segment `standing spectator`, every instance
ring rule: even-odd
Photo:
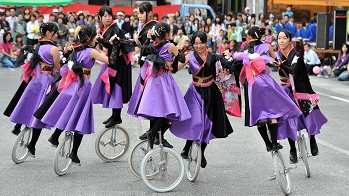
[[[284,18],[280,18],[278,19],[279,23],[276,24],[275,27],[276,32],[278,33],[283,30],[285,29],[284,24]]]
[[[181,32],[185,35],[187,35],[185,28],[185,27],[182,22],[182,18],[180,17],[178,17],[176,21],[176,24],[178,29],[182,29],[183,32]],[[177,32],[176,33],[177,35]]]
[[[317,26],[316,23],[316,19],[314,18],[312,18],[311,22],[308,26],[307,31],[308,38],[310,42],[316,42],[316,30]]]
[[[18,21],[14,23],[14,32],[12,33],[12,37],[16,38],[18,36],[16,35],[21,35],[24,42],[25,43],[27,42],[26,31],[26,22],[23,21],[24,17],[23,14],[18,14]]]
[[[6,14],[3,12],[0,13],[1,17],[1,24],[2,30],[3,28],[5,32],[9,32],[10,30],[10,26],[8,22],[7,20],[6,22]]]
[[[202,16],[201,11],[200,9],[196,9],[195,19],[196,17],[199,21],[199,23],[203,20]]]
[[[291,32],[291,33],[293,37],[291,38],[294,38],[298,36],[297,33],[297,24],[294,23],[294,19],[293,16],[291,16],[289,17],[289,21],[286,25],[285,23],[285,29]]]
[[[242,37],[242,41],[245,41],[247,39],[248,23],[247,15],[243,14],[242,13],[241,27],[243,28]]]
[[[249,21],[248,26],[247,24],[247,29],[252,28],[250,27],[257,26],[259,25],[256,25],[256,21],[255,17],[252,17]],[[262,25],[262,22],[261,23]]]
[[[164,22],[168,23],[169,18],[167,14],[164,14],[162,18],[162,22]]]
[[[94,19],[90,26],[91,26],[97,29],[99,28],[101,24],[100,25],[100,21],[97,14],[95,14],[94,17]]]
[[[288,5],[286,8],[286,12],[285,10],[284,15],[286,15],[290,17],[293,17],[292,6],[293,5]]]
[[[124,20],[125,20],[123,24],[122,23],[122,27],[121,29],[127,32],[128,34],[129,32],[129,38],[133,38],[133,35],[134,31],[132,26],[131,25],[130,21],[130,17],[129,15],[125,15]]]
[[[75,35],[74,36],[76,40],[77,38],[78,33],[82,27],[86,25],[86,22],[83,20],[79,20],[78,22],[77,20],[77,25],[78,25],[75,29]]]
[[[122,24],[125,22],[121,19],[123,18],[123,14],[120,10],[118,13],[117,11],[117,18],[114,22],[117,24],[120,29],[122,29]]]
[[[244,12],[244,13],[247,17],[248,21],[249,20],[251,19],[250,8],[249,7],[245,7]]]
[[[17,19],[15,9],[11,8],[13,9],[10,9],[10,16],[7,17],[6,20],[9,24],[10,28],[10,32],[13,33],[15,29],[14,28],[14,23],[18,21],[18,17]]]
[[[75,19],[73,14],[70,14],[68,17],[68,23],[67,21],[66,29],[75,29],[76,27]]]
[[[170,16],[169,19],[170,32],[169,34],[170,36],[169,41],[171,41],[173,43],[174,36],[177,34],[178,29],[177,25],[174,24],[175,20],[174,21],[174,16]]]
[[[235,24],[236,22],[236,26],[242,26],[242,14],[240,11],[237,15],[237,18]]]
[[[220,55],[221,53],[220,48],[219,48],[222,43],[223,45],[223,39],[225,31],[222,29],[219,31],[219,34],[215,39],[216,48],[215,53]]]
[[[66,38],[66,46],[74,45],[76,42],[75,35],[75,31],[72,27],[70,30],[69,28],[69,34]]]
[[[38,11],[32,11],[32,14],[36,15],[37,18],[39,18],[39,14],[40,15]]]
[[[180,13],[177,9],[177,11],[175,11],[174,16],[176,21],[180,16]]]
[[[264,14],[262,13],[260,13],[258,17],[258,20],[256,24],[257,26],[261,27],[262,21],[263,20],[265,20]]]
[[[59,26],[57,22],[55,21],[57,21],[56,16],[55,14],[50,14],[49,19],[48,23],[49,22],[50,23],[54,23],[59,29]]]
[[[135,8],[133,11],[133,16],[136,18],[138,18],[138,8]]]
[[[64,13],[64,6],[63,5],[59,5],[58,7],[58,11],[59,13],[63,13],[64,15],[63,19],[64,18],[66,17]]]
[[[0,43],[0,48],[3,55],[4,55],[1,61],[2,65],[2,67],[6,67],[13,68],[16,61],[16,57],[13,52],[13,47],[11,34],[10,32],[6,32],[3,37],[3,42]]]
[[[53,9],[52,11],[52,15],[54,15],[54,22],[57,22],[58,14],[59,13],[58,9]],[[51,18],[51,15],[50,16]]]
[[[331,20],[329,30],[329,43],[332,43],[333,41],[333,23]]]
[[[59,44],[63,47],[65,47],[66,38],[67,34],[67,30],[65,25],[63,23],[64,19],[61,17],[59,17],[58,20],[59,29],[58,32],[58,40],[57,44]]]
[[[305,44],[304,47],[304,63],[306,64],[306,68],[309,75],[314,75],[313,71],[313,67],[318,66],[322,65],[321,64],[320,60],[317,55],[316,52],[311,49],[309,44]]]
[[[94,18],[93,15],[88,15],[87,18],[87,25],[91,27],[92,27],[93,22]]]
[[[212,40],[213,44],[213,50],[216,51],[219,46],[214,42],[216,42],[216,38],[220,35],[220,30],[223,30],[224,33],[225,29],[225,26],[221,20],[221,16],[219,15],[217,15],[215,19],[214,24],[212,24],[212,30],[213,36]]]
[[[244,31],[242,27],[236,25],[236,23],[232,23],[231,31],[229,32],[230,39],[228,36],[228,41],[235,40],[239,44],[237,45],[241,45],[241,44],[243,40],[242,36],[243,32]],[[230,33],[231,32],[231,35]]]
[[[188,40],[189,42],[189,40],[188,36],[184,35],[184,32],[182,28],[180,28],[179,30],[178,28],[177,34],[174,39],[174,43],[176,43],[178,45],[184,46],[185,42],[186,41]]]
[[[235,21],[232,21],[233,16],[231,14],[227,14],[226,17],[225,21],[224,19],[225,29],[229,30],[227,29],[231,29],[231,24]]]
[[[299,37],[301,37],[303,39],[308,39],[308,37],[306,33],[307,33],[307,21],[305,20],[303,20],[302,25],[303,26],[299,28],[298,38]]]
[[[275,21],[275,16],[272,14],[269,15],[269,19],[268,23],[270,26],[274,28],[275,27],[275,23],[274,19]]]
[[[38,21],[37,21],[40,27],[44,22],[44,16],[42,14],[38,15],[34,14],[38,19]]]
[[[27,36],[27,45],[31,45],[33,46],[37,44],[38,42],[38,35],[40,27],[38,22],[36,20],[36,15],[32,14],[30,18],[30,21],[26,24]]]
[[[78,13],[77,21],[81,20],[85,20],[85,18],[84,14],[80,11]]]
[[[158,21],[159,17],[157,13],[154,13],[152,17],[154,21]]]
[[[30,11],[29,7],[26,7],[24,10],[24,20],[26,23],[30,21],[30,14],[31,16]]]
[[[4,33],[5,33],[4,29],[2,27],[2,23],[0,23],[0,42],[2,42]],[[0,58],[0,60],[1,60],[1,59]]]

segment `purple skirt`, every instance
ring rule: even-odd
[[[278,84],[276,82],[270,75],[266,74],[261,74],[255,77],[255,81],[253,85],[248,84],[248,92],[250,115],[250,126],[256,125],[258,120],[267,118],[274,119],[278,119],[279,126],[282,126],[284,122],[288,120],[297,118],[302,115],[301,111],[299,109],[291,98],[287,94],[283,88]],[[297,130],[294,130],[290,133],[285,132],[286,128],[278,131],[279,133],[279,137],[282,138],[286,136],[290,136],[290,138],[294,138],[297,134]]]
[[[78,89],[79,84],[79,80],[72,83],[68,88],[63,90],[59,95],[48,111],[42,119],[42,122],[55,127],[59,129],[68,131],[77,132],[81,134],[89,134],[94,133],[94,124],[93,107],[92,103],[91,94],[92,85],[89,80],[85,80],[84,86]]]
[[[102,104],[103,109],[104,108],[112,108],[116,109],[119,108],[123,108],[123,102],[122,91],[121,87],[117,84],[115,82],[114,87],[112,90],[112,94],[110,95],[106,92],[105,84],[100,77],[105,71],[109,65],[105,64],[104,64],[93,86],[92,91],[92,98],[93,104]]]
[[[142,95],[139,101],[139,105],[136,116],[140,116],[145,118],[152,117],[164,117],[171,121],[182,121],[192,117],[191,116],[182,94],[177,84],[171,74],[163,71],[163,73],[155,77],[150,77],[147,82]]]
[[[209,144],[209,141],[216,138],[212,133],[212,122],[209,118],[205,112],[205,106],[204,101],[201,96],[196,90],[194,85],[191,83],[184,97],[185,100],[191,114],[192,114],[192,118],[179,122],[173,121],[170,130],[175,136],[188,140],[196,141],[199,145],[203,142]]]
[[[42,73],[37,76],[31,80],[22,95],[19,101],[11,115],[9,119],[12,122],[25,125],[31,128],[41,129],[44,128],[50,129],[51,127],[43,123],[38,119],[33,116],[34,113],[37,109],[45,100],[47,96],[46,95],[48,89],[53,79],[52,75],[42,74]]]
[[[142,120],[145,120],[145,118],[140,116],[138,116],[135,114],[137,106],[137,105],[139,102],[142,95],[142,86],[140,82],[141,78],[140,75],[139,75],[135,85],[134,90],[131,96],[130,100],[128,104],[128,108],[127,113]]]

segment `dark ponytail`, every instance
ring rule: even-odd
[[[265,34],[266,29],[265,28],[261,28],[256,26],[254,26],[249,29],[247,34],[253,38],[254,39],[256,39],[261,40],[262,38]]]
[[[89,45],[93,40],[96,35],[97,35],[96,31],[97,30],[93,27],[83,26],[85,27],[82,27],[80,31],[78,33],[78,39],[81,44],[85,45]]]
[[[158,22],[155,26],[154,35],[155,33],[156,39],[161,41],[166,40],[166,34],[170,32],[170,28],[169,24],[168,24],[164,22]]]
[[[53,33],[52,37],[56,32],[57,34],[58,29],[57,25],[56,25],[53,23],[43,23],[40,27],[40,33],[42,37],[45,37],[46,33],[49,32],[53,32]]]
[[[141,2],[138,6],[139,11],[142,15],[145,11],[146,15],[146,22],[148,22],[148,13],[152,11],[152,4],[150,2],[146,1],[145,2]]]

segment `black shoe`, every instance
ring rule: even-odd
[[[207,165],[207,161],[204,155],[202,153],[201,167],[201,168],[205,168]]]
[[[29,154],[29,156],[30,156],[34,158],[35,158],[35,147],[32,147],[28,145],[27,146]]]
[[[269,145],[266,146],[267,152],[273,151],[272,150],[272,145],[269,146]]]
[[[105,125],[105,128],[110,128],[118,124],[121,124],[122,122],[121,118],[120,120],[112,120]]]
[[[290,151],[289,160],[290,158],[290,163],[293,164],[297,163],[298,162],[297,153],[295,152]]]
[[[113,116],[112,116],[107,119],[108,120],[103,121],[103,124],[108,124],[113,118]]]
[[[147,138],[146,133],[145,133],[140,136],[139,137],[140,140],[146,140]]]
[[[183,150],[181,153],[181,157],[184,159],[188,159],[188,155],[189,151]]]
[[[312,156],[317,156],[319,153],[317,143],[312,143],[314,144],[310,144],[311,152]]]
[[[54,139],[52,135],[51,135],[49,139],[48,140],[52,145],[52,146],[57,148],[59,144],[58,138],[56,139],[57,138]]]
[[[164,147],[170,148],[174,148],[173,147],[166,139],[162,139],[162,143]],[[155,145],[159,145],[160,141],[158,138],[155,138],[154,143]]]
[[[80,161],[78,157],[77,154],[73,153],[72,152],[69,156],[69,157],[72,161],[74,163],[80,166],[80,164],[81,166]]]
[[[152,133],[150,130],[146,132],[147,140],[148,138],[148,143],[150,148],[153,149],[154,143],[154,139],[152,135]]]
[[[21,131],[22,130],[14,128],[12,131],[12,132],[14,135],[18,135]]]
[[[275,146],[273,143],[273,147],[272,150],[276,151],[284,148],[283,147],[281,144],[277,143]]]

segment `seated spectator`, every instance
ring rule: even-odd
[[[20,49],[21,49],[25,47],[27,45],[25,45],[21,35],[18,34],[15,39],[15,43],[19,50]]]
[[[58,44],[60,44],[63,48],[65,45],[67,33],[67,30],[65,25],[63,23],[64,19],[61,17],[59,17],[58,20],[59,29],[58,32]]]
[[[330,73],[331,75],[331,71],[330,60],[327,58],[326,57],[323,61],[323,67],[322,65],[320,73],[316,76],[318,77],[322,77],[329,78]]]
[[[75,36],[74,36],[76,40],[77,38],[78,33],[82,27],[86,25],[86,24],[85,20],[79,20],[78,22],[77,20],[77,25],[78,25],[75,29]]]
[[[266,32],[265,37],[265,43],[271,44],[274,39],[273,34],[272,36],[272,32],[270,28],[266,28],[265,34]]]
[[[338,76],[338,80],[341,81],[349,81],[349,68],[347,65],[347,70],[343,72]]]
[[[349,50],[348,52],[349,45],[343,42],[341,51],[338,55],[337,61],[336,62],[332,69],[333,74],[337,77],[343,72],[347,70],[347,65],[349,61]]]
[[[16,57],[13,52],[13,50],[12,37],[10,32],[5,32],[4,36],[3,37],[3,42],[0,43],[0,48],[3,55],[3,58],[1,59],[2,67],[4,67],[13,68],[16,61]]]
[[[306,66],[307,71],[309,75],[314,75],[313,71],[313,67],[316,66],[320,66],[321,62],[319,58],[318,57],[317,53],[311,49],[309,44],[305,44],[304,47],[304,62]]]

